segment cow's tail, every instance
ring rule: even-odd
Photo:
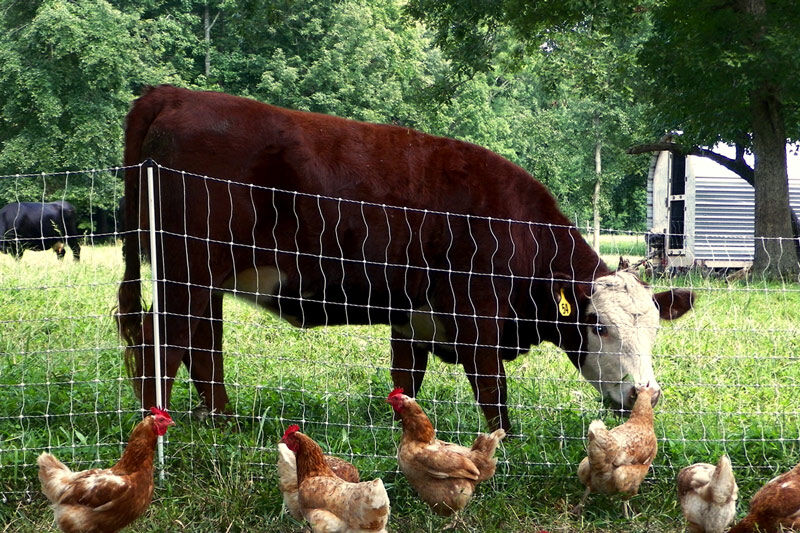
[[[124,163],[128,168],[125,174],[125,203],[123,217],[125,231],[123,239],[123,254],[125,265],[124,275],[118,293],[118,305],[116,317],[120,336],[127,345],[124,362],[128,376],[132,378],[142,375],[143,311],[141,284],[141,258],[147,253],[146,241],[146,232],[142,232],[139,215],[142,168],[139,164],[145,159],[142,148],[144,140],[153,122],[165,105],[166,99],[160,90],[152,88],[146,88],[142,97],[136,100],[126,118]],[[140,388],[135,386],[134,389],[138,396]]]

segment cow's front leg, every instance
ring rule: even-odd
[[[394,386],[403,388],[405,394],[411,397],[415,397],[421,386],[426,371],[428,359],[428,349],[409,339],[393,334],[391,342],[391,375]]]
[[[488,350],[476,350],[473,356],[465,357],[462,363],[473,390],[476,401],[481,408],[492,431],[502,428],[509,434],[511,428],[507,405],[507,389],[505,372],[503,363],[496,351]]]
[[[222,336],[223,332],[222,317],[222,294],[211,294],[207,310],[197,321],[196,327],[190,337],[189,345],[184,355],[183,360],[198,393],[209,411],[217,414],[225,412],[229,401],[224,383],[222,351]]]

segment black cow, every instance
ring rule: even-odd
[[[25,249],[40,250],[53,249],[59,259],[63,259],[66,252],[64,242],[71,248],[75,262],[80,260],[80,247],[76,225],[76,212],[74,207],[66,201],[57,201],[48,203],[26,202],[11,203],[0,209],[0,251],[14,255],[16,259],[20,259]]]

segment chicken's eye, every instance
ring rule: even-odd
[[[605,336],[608,334],[608,330],[607,326],[600,324],[598,324],[594,326],[594,328],[595,333],[599,336]]]

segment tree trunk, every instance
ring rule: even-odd
[[[800,264],[793,229],[793,215],[789,202],[786,156],[786,134],[781,98],[778,89],[766,81],[751,91],[750,102],[753,137],[754,169],[753,177],[755,196],[754,242],[755,246],[753,274],[770,279],[796,282],[800,276]],[[766,17],[767,0],[738,0],[738,9],[757,20],[762,20]],[[754,36],[754,47],[758,48],[766,31],[761,27]]]
[[[602,166],[601,153],[602,145],[598,132],[598,137],[595,146],[595,165],[596,179],[593,194],[593,223],[594,227],[593,234],[593,247],[596,253],[600,254],[600,209],[599,205],[600,201]],[[599,119],[595,116],[594,122],[597,131],[599,129]]]
[[[766,83],[751,93],[751,110],[753,133],[755,212],[755,253],[753,267],[754,274],[770,279],[796,282],[800,276],[800,265],[793,234],[792,221],[793,215],[790,207],[786,158],[786,136],[781,104],[774,88]]]

